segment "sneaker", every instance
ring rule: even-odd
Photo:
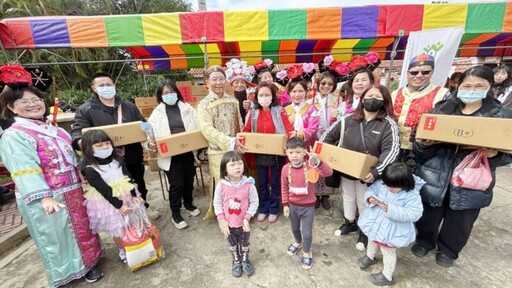
[[[250,276],[251,275],[254,273],[254,268],[253,268],[251,263],[248,261],[244,262],[242,262],[243,270],[243,271],[246,276]]]
[[[200,211],[198,208],[192,205],[193,206],[191,206],[187,208],[185,208],[187,212],[189,212],[190,215],[195,217],[196,216],[200,215],[201,212]]]
[[[356,249],[360,251],[365,251],[368,243],[368,238],[365,234],[360,231],[359,230],[359,234],[358,239],[356,243]]]
[[[242,264],[240,263],[233,263],[232,266],[232,275],[235,277],[240,277],[242,274]]]
[[[126,253],[124,249],[120,248],[119,249],[119,254],[118,258],[120,262],[126,263],[127,262],[126,257]]]
[[[185,221],[181,215],[182,214],[173,214],[172,217],[172,221],[175,227],[180,230],[186,228],[188,225]]]
[[[152,208],[147,208],[146,211],[146,213],[149,219],[154,220],[158,219],[159,217],[160,219],[161,214],[156,210]]]
[[[259,213],[257,217],[257,221],[260,222],[264,222],[266,217],[267,217],[267,214]]]
[[[367,256],[364,256],[358,259],[358,264],[361,269],[362,270],[367,268],[377,263],[376,259],[371,259]]]
[[[277,222],[278,216],[277,214],[269,214],[268,218],[268,222],[271,224]]]
[[[382,286],[391,285],[395,284],[395,282],[392,278],[392,280],[388,280],[382,273],[378,273],[369,275],[369,278],[372,283],[377,286]]]
[[[338,236],[346,235],[353,232],[356,232],[358,229],[357,225],[355,221],[352,223],[348,222],[348,220],[345,220],[345,224],[344,222],[335,232],[335,235]]]
[[[91,283],[95,282],[100,279],[103,275],[102,271],[99,269],[97,265],[95,265],[89,272],[88,271],[84,277],[86,282]]]

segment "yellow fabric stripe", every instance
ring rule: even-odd
[[[137,250],[147,245],[151,244],[152,240],[153,239],[149,238],[147,240],[137,245],[131,246],[127,246],[123,248],[128,252]]]

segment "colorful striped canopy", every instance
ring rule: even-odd
[[[403,30],[405,36],[414,31],[447,27],[463,26],[465,30],[458,57],[512,55],[512,3],[496,3],[401,5],[391,5],[333,8],[200,12],[78,17],[68,16],[17,18],[5,19],[0,22],[0,39],[6,49],[79,48],[125,47],[136,59],[157,59],[141,62],[140,69],[179,69],[204,66],[205,51],[208,56],[209,64],[223,64],[233,57],[241,58],[252,64],[264,58],[271,58],[276,63],[318,62],[325,54],[332,53],[337,60],[348,61],[353,55],[374,51],[379,52],[382,59],[389,59],[395,37]],[[404,37],[399,41],[397,59],[402,59],[408,37]]]

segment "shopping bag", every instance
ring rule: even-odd
[[[126,253],[126,262],[129,268],[132,272],[158,261],[164,254],[163,250],[160,243],[160,236],[156,226],[151,223],[146,214],[145,209],[142,204],[133,208],[133,210],[129,214],[125,216],[126,225],[123,236],[121,240],[121,244]]]
[[[453,186],[483,191],[487,190],[492,181],[492,175],[489,166],[488,160],[483,149],[478,149],[466,156],[453,171],[451,182]]]

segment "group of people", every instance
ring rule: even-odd
[[[210,175],[210,203],[204,219],[217,219],[233,256],[232,274],[237,277],[244,273],[249,276],[255,271],[249,260],[250,218],[271,223],[278,221],[280,206],[289,219],[294,240],[288,247],[287,254],[295,255],[302,249],[301,265],[305,270],[312,267],[312,232],[315,207],[330,208],[333,188],[326,185],[326,180],[334,171],[309,150],[317,140],[378,158],[378,162],[362,180],[341,174],[341,185],[344,221],[335,234],[340,236],[359,231],[356,248],[368,254],[357,261],[362,270],[376,263],[375,255],[379,247],[384,257],[383,272],[370,275],[370,280],[377,285],[394,284],[393,272],[396,264],[396,249],[416,242],[411,249],[418,258],[437,248],[436,262],[448,268],[466,244],[481,208],[490,205],[495,180],[484,192],[451,185],[450,180],[454,168],[476,148],[415,138],[415,130],[423,113],[510,118],[511,70],[506,66],[498,66],[495,71],[483,66],[472,67],[461,75],[453,92],[430,83],[436,59],[423,53],[408,62],[407,85],[391,93],[375,81],[373,71],[381,63],[376,53],[356,56],[348,63],[335,61],[330,55],[321,60],[317,74],[312,63],[297,64],[272,76],[272,60],[266,59],[251,67],[237,59],[230,60],[226,70],[214,65],[206,71],[207,96],[194,108],[184,100],[173,80],[161,83],[156,90],[158,105],[148,119],[154,134],[142,146],[138,143],[115,147],[113,141],[102,130],[81,131],[85,128],[136,121],[146,121],[134,104],[120,98],[115,89],[115,84],[107,74],[96,74],[92,80],[93,96],[77,110],[71,135],[46,121],[48,115],[43,95],[17,65],[1,71],[0,80],[7,85],[0,95],[1,117],[14,124],[1,135],[0,154],[17,187],[17,201],[20,211],[39,250],[50,285],[58,287],[82,277],[92,283],[103,276],[97,264],[103,252],[97,232],[107,232],[119,246],[119,260],[125,261],[125,252],[119,240],[124,227],[123,216],[144,204],[149,218],[156,219],[160,216],[158,211],[149,207],[144,179],[143,149],[157,150],[154,139],[187,131],[200,130],[209,144],[207,151]],[[178,230],[188,226],[181,213],[197,216],[202,212],[193,204],[193,181],[198,161],[196,150],[168,158],[158,157],[158,166],[168,176],[171,220]],[[243,132],[287,135],[286,156],[259,154],[250,155],[237,133]],[[506,151],[484,149],[494,179],[496,167],[512,163],[512,156]],[[340,81],[347,81],[347,93],[334,93]],[[228,83],[235,87],[235,97],[224,92]],[[251,84],[251,69],[256,72],[257,83]],[[74,151],[81,151],[83,156],[79,164]],[[84,182],[88,183],[86,192],[81,188]]]

